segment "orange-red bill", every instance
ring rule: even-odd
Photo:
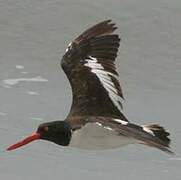
[[[20,147],[29,143],[35,140],[40,138],[40,134],[36,132],[33,133],[29,136],[22,140],[12,145],[7,148],[7,151],[10,151]]]

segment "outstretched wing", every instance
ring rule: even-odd
[[[84,32],[73,41],[69,45],[64,56],[63,57],[61,63],[62,67],[68,78],[70,82],[72,88],[73,96],[73,100],[69,116],[103,116],[115,117],[120,118],[127,121],[126,117],[122,113],[122,104],[123,96],[121,88],[118,79],[118,74],[116,70],[114,62],[118,51],[120,39],[118,35],[112,33],[116,28],[114,23],[111,23],[111,19],[100,23],[90,28]]]
[[[172,154],[174,154],[170,149],[169,145],[170,143],[169,134],[164,128],[160,126],[155,124],[146,126],[147,125],[141,125],[143,126],[138,125],[122,120],[113,118],[105,117],[101,117],[95,116],[97,117],[87,117],[86,120],[87,120],[86,123],[95,123],[107,129],[117,132],[118,135],[120,135],[133,139],[137,140],[138,143],[157,148],[165,152]]]

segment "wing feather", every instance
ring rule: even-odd
[[[74,40],[77,43],[81,43],[79,42],[84,41],[93,37],[99,36],[112,33],[113,31],[117,29],[117,26],[116,28],[114,23],[110,23],[111,21],[112,20],[107,20],[102,22],[101,22],[93,26],[85,31],[79,36]]]
[[[127,122],[127,118],[123,115],[122,110],[122,105],[123,95],[121,87],[119,83],[118,76],[115,65],[115,60],[117,56],[120,40],[119,36],[111,33],[117,28],[114,23],[111,23],[111,20],[106,20],[92,27],[85,31],[72,42],[68,47],[65,54],[62,59],[62,67],[66,74],[70,82],[72,88],[73,96],[73,100],[69,116],[82,115],[91,115],[104,116],[115,117],[123,119]]]
[[[137,139],[140,144],[144,144],[149,146],[157,148],[161,150],[170,154],[174,154],[170,149],[169,145],[170,143],[170,139],[168,138],[169,134],[167,131],[165,131],[163,127],[157,125],[145,126],[141,126],[125,121],[120,119],[116,119],[107,117],[88,117],[87,119],[87,123],[98,123],[104,127],[109,128],[112,130],[116,131],[118,134],[118,135],[122,135],[127,137]],[[144,129],[146,128],[144,127],[148,127],[150,128],[149,131]],[[156,131],[155,128],[152,127],[156,127]]]

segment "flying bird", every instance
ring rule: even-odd
[[[8,147],[7,150],[10,151],[29,143],[35,140],[40,139],[50,141],[62,146],[70,146],[85,149],[104,149],[117,148],[129,144],[143,144],[148,146],[157,148],[168,153],[174,153],[170,150],[169,143],[170,145],[169,133],[161,126],[156,124],[146,125],[138,125],[130,122],[123,113],[123,109],[122,105],[124,99],[122,89],[119,82],[118,73],[115,66],[115,61],[120,43],[120,38],[118,34],[113,33],[117,28],[111,20],[106,20],[95,25],[85,31],[77,37],[69,44],[61,61],[61,65],[71,85],[73,97],[71,108],[69,113],[64,121],[54,121],[41,124],[36,131],[24,139]]]

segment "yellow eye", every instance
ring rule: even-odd
[[[46,126],[45,128],[44,126],[44,131],[47,132],[48,132],[49,128]]]

